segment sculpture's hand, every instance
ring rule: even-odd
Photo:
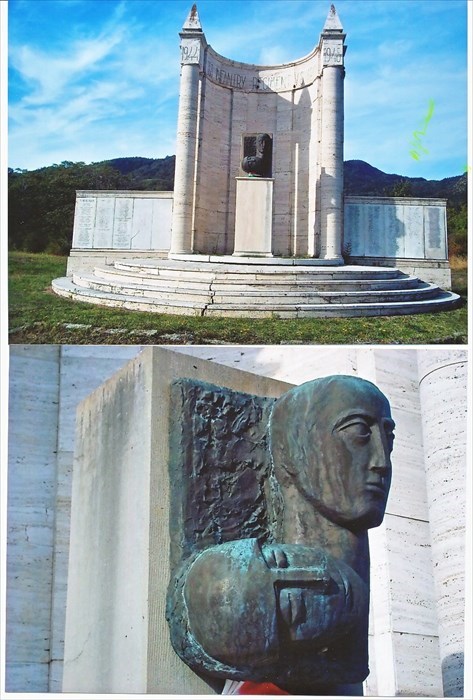
[[[269,568],[287,568],[289,564],[287,556],[284,550],[284,546],[279,544],[273,544],[271,545],[267,545],[262,548],[262,554],[264,559],[266,563]]]
[[[353,570],[320,550],[301,545],[272,544],[262,546],[263,559],[273,572],[273,584],[276,592],[278,617],[286,630],[288,638],[293,641],[328,639],[334,635],[349,628],[360,616],[367,606],[367,590],[363,582]]]

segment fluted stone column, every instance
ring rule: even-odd
[[[193,252],[193,224],[195,167],[197,153],[200,74],[205,40],[195,6],[194,5],[181,33],[181,70],[177,135],[174,189],[170,257],[174,254],[188,254]]]
[[[323,30],[320,43],[323,63],[322,84],[322,118],[320,194],[321,198],[321,258],[342,261],[343,221],[343,151],[344,129],[344,73],[343,58],[345,49],[343,29],[333,4]]]
[[[449,353],[430,349],[419,352],[419,377],[424,439],[426,478],[430,522],[433,570],[436,590],[440,653],[441,657],[444,697],[463,697],[465,602],[466,453],[467,411],[466,391],[467,383],[467,353],[462,350],[453,350]]]

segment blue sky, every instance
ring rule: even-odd
[[[193,0],[9,0],[9,166],[32,169],[68,160],[90,162],[125,156],[163,157],[174,154],[179,82],[179,33]],[[467,0],[335,0],[335,5],[347,35],[345,98],[345,159],[362,159],[386,172],[436,179],[461,174],[467,167]],[[271,64],[298,59],[315,47],[330,7],[330,0],[199,0],[197,4],[205,36],[215,50],[232,59],[261,64]],[[424,127],[429,110],[431,114],[417,159],[411,155],[413,132]]]

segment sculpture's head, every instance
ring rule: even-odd
[[[266,133],[256,135],[256,149],[257,155],[263,155],[268,154],[268,150],[271,145],[271,139],[270,135]]]
[[[391,479],[391,465],[390,454],[392,450],[394,425],[388,400],[374,384],[358,377],[337,375],[308,382],[287,392],[275,402],[270,423],[270,444],[275,476],[283,491],[290,484],[327,519],[351,530],[361,530],[379,525],[383,520]]]

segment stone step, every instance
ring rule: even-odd
[[[245,313],[245,308],[242,304],[239,309],[234,305],[228,308],[224,305],[210,305],[205,311],[205,316],[228,317],[243,317],[260,318],[275,317],[283,319],[298,318],[353,317],[361,317],[406,315],[424,313],[431,313],[453,309],[458,305],[459,296],[450,292],[444,292],[438,297],[431,299],[419,300],[410,302],[380,303],[355,303],[339,305],[323,304],[290,307],[286,309],[282,308],[273,311],[254,309]]]
[[[398,291],[394,290],[342,291],[330,292],[302,292],[298,294],[291,294],[286,292],[264,293],[254,293],[245,297],[245,303],[242,304],[242,295],[236,295],[232,292],[216,293],[212,296],[212,303],[216,305],[255,305],[264,304],[276,306],[286,305],[305,306],[316,304],[342,305],[354,303],[370,303],[375,302],[389,304],[395,302],[409,302],[414,300],[431,299],[438,295],[440,289],[434,285],[424,288]]]
[[[113,294],[118,294],[177,302],[184,298],[196,303],[207,303],[240,304],[243,296],[245,305],[263,304],[267,305],[290,304],[309,304],[322,303],[341,304],[353,302],[360,303],[376,300],[380,302],[407,301],[414,299],[430,298],[440,292],[436,285],[418,284],[415,288],[397,289],[375,289],[361,290],[357,288],[349,290],[332,290],[328,284],[321,285],[322,289],[313,286],[296,289],[276,289],[271,286],[260,289],[251,288],[243,293],[229,285],[216,289],[214,285],[206,285],[199,289],[190,289],[183,285],[177,286],[160,286],[114,282],[84,275],[74,275],[74,282],[77,286]]]
[[[291,265],[283,266],[231,265],[210,263],[198,265],[194,263],[177,262],[172,260],[133,260],[117,261],[109,268],[124,271],[133,271],[152,277],[156,276],[181,279],[210,281],[210,278],[234,281],[243,280],[250,282],[261,280],[268,281],[268,277],[275,280],[282,279],[332,280],[341,279],[388,279],[405,278],[409,277],[396,268],[349,266],[335,267],[295,266]],[[97,275],[103,274],[105,268],[97,268]]]
[[[306,289],[350,291],[354,289],[359,290],[378,290],[416,288],[419,284],[418,278],[409,276],[377,279],[326,279],[285,276],[279,276],[271,279],[270,285],[272,289],[286,290],[290,292],[302,291]],[[119,270],[112,268],[95,268],[94,279],[113,284],[132,287],[138,285],[143,288],[165,291],[169,289],[177,290],[183,287],[183,280],[178,276],[151,276],[141,272]],[[185,279],[185,289],[190,290],[207,290],[211,284],[213,291],[223,291],[229,287],[235,292],[243,293],[258,290],[265,291],[268,286],[268,280],[255,279],[251,282],[246,277],[236,280],[224,275],[211,275],[207,274],[198,279]],[[81,275],[80,279],[85,280],[93,278]],[[74,275],[75,282],[80,284],[78,276]]]
[[[197,305],[190,301],[180,300],[178,304],[171,304],[164,301],[161,302],[155,299],[144,298],[140,299],[135,296],[128,296],[124,294],[110,293],[76,285],[73,282],[70,278],[65,277],[53,280],[52,285],[53,291],[60,296],[78,301],[116,308],[157,313],[164,313],[180,315],[185,315],[202,316],[201,312],[205,305],[199,304]]]
[[[452,308],[458,303],[458,295],[440,290],[433,285],[427,285],[427,289],[418,291],[427,291],[432,298],[409,298],[409,290],[402,300],[396,299],[397,292],[387,300],[363,296],[364,301],[358,301],[352,296],[351,300],[335,303],[325,300],[320,303],[288,303],[287,298],[278,300],[270,299],[269,303],[261,303],[261,299],[237,296],[231,304],[227,298],[225,302],[218,303],[209,295],[207,299],[194,299],[192,295],[169,295],[169,300],[161,297],[152,298],[145,294],[141,297],[124,293],[109,292],[76,285],[70,278],[61,278],[53,281],[53,290],[61,296],[96,304],[140,311],[185,315],[263,318],[277,316],[281,318],[375,316],[427,313]]]
[[[73,280],[74,284],[81,288],[88,289],[107,294],[122,294],[131,297],[145,297],[152,299],[173,300],[178,302],[183,299],[189,299],[192,303],[197,302],[208,303],[212,297],[211,284],[203,285],[198,288],[190,288],[186,285],[173,283],[166,285],[145,285],[101,279],[96,277],[88,277],[84,275],[74,275]]]

